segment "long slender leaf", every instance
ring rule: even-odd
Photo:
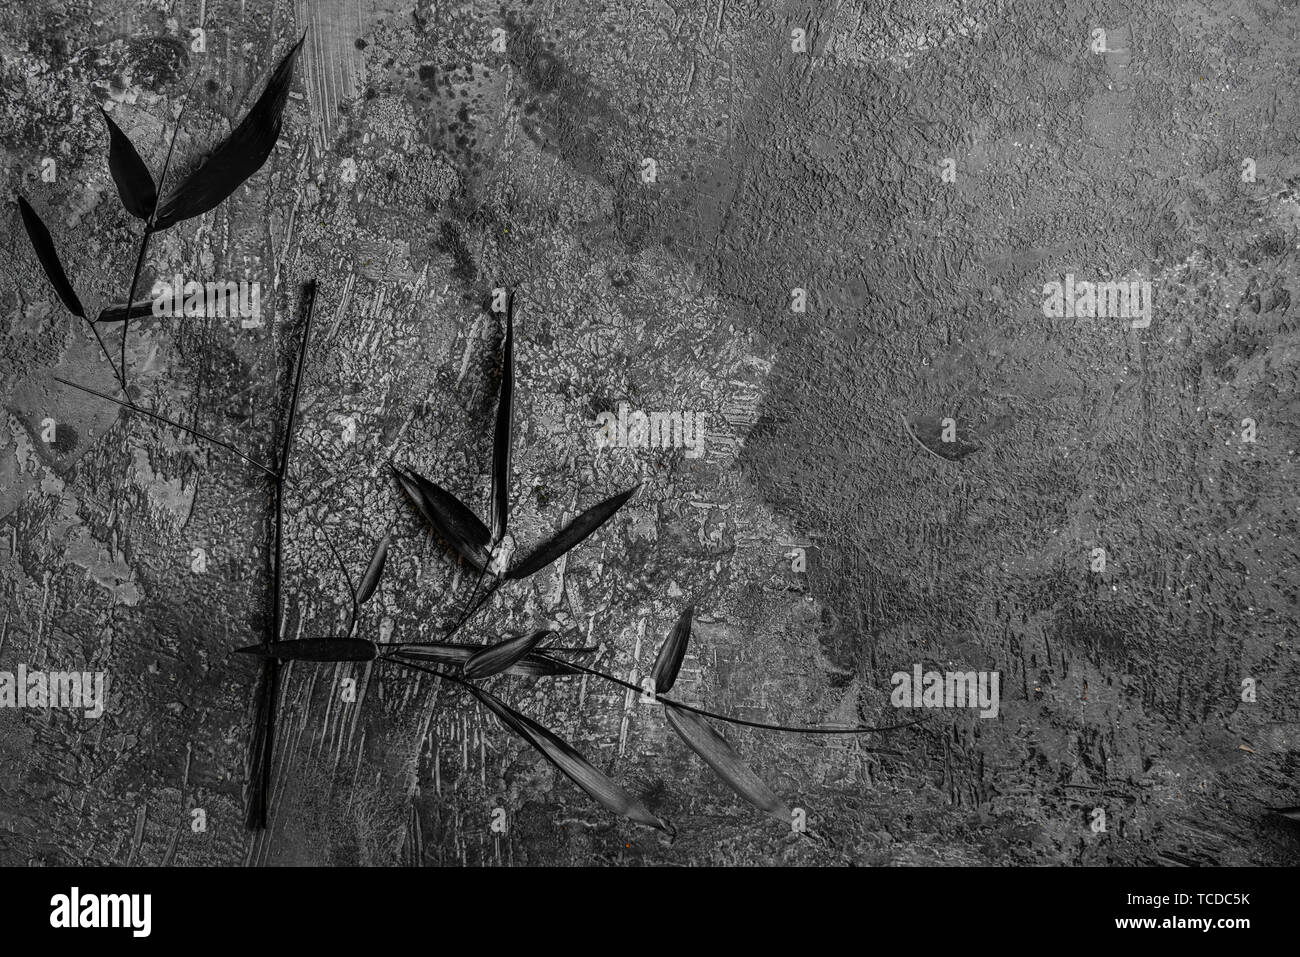
[[[489,646],[478,652],[465,662],[462,676],[469,680],[477,680],[489,677],[503,672],[522,659],[545,638],[554,633],[548,629],[543,629],[530,634],[509,638]]]
[[[331,661],[368,661],[377,657],[378,648],[375,643],[365,639],[350,637],[325,637],[266,642],[237,649],[239,653],[280,660]]]
[[[357,604],[363,604],[372,596],[382,576],[388,549],[391,539],[391,533],[387,533],[375,550],[369,564],[362,578],[357,595]]]
[[[584,512],[550,539],[539,546],[523,559],[510,568],[505,577],[511,580],[519,580],[527,577],[542,569],[563,555],[600,527],[628,501],[640,487],[640,484],[601,502]]]
[[[484,649],[479,645],[466,645],[449,643],[431,643],[405,647],[393,654],[399,661],[403,658],[434,664],[452,666],[462,666]],[[558,661],[541,658],[532,654],[527,655],[510,665],[503,673],[511,675],[530,677],[548,677],[581,674],[578,670]]]
[[[75,316],[85,318],[85,312],[63,268],[48,230],[42,220],[22,196],[18,194],[17,201],[26,231],[41,264],[52,286],[67,309]]]
[[[280,661],[274,658],[265,658],[257,684],[253,734],[250,745],[246,794],[247,801],[246,826],[253,830],[263,830],[267,827],[270,801],[272,760],[275,726],[275,708],[278,697]]]
[[[492,543],[500,542],[507,529],[509,507],[508,500],[511,465],[514,381],[513,335],[513,292],[507,296],[506,311],[506,327],[503,344],[502,377],[495,425],[492,474]]]
[[[662,829],[665,825],[638,800],[589,763],[582,755],[548,729],[524,715],[512,709],[495,696],[475,686],[468,686],[475,696],[505,724],[531,744],[547,759],[602,806],[635,822]]]
[[[157,201],[157,191],[151,174],[132,142],[102,107],[100,111],[106,123],[110,136],[109,168],[123,206],[131,215],[147,221],[154,213]]]
[[[731,787],[747,801],[781,821],[788,823],[791,817],[789,808],[740,758],[733,748],[702,718],[690,712],[678,708],[666,707],[666,716],[670,724],[683,740]]]
[[[487,547],[490,537],[489,530],[477,516],[454,495],[435,483],[412,471],[403,472],[394,465],[393,469],[404,490],[436,533],[476,570],[482,571],[490,558]]]
[[[681,666],[691,634],[694,605],[685,608],[660,649],[651,670],[653,685],[656,694],[669,692],[674,684]]]
[[[281,132],[284,109],[292,81],[295,61],[305,37],[305,33],[280,62],[254,106],[229,136],[219,143],[201,164],[163,198],[159,205],[154,225],[156,232],[165,229],[179,222],[205,213],[219,205],[262,166],[272,151]]]

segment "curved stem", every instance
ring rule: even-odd
[[[852,728],[827,728],[779,725],[742,719],[713,712],[655,694],[655,702],[732,724],[766,730],[811,734],[856,734],[899,730],[930,720],[926,717],[900,724],[875,727],[863,726]],[[536,652],[537,656],[602,679],[639,693],[645,693],[643,688],[603,672],[570,662],[550,658],[545,652]]]

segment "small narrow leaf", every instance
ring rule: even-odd
[[[378,649],[374,642],[364,639],[352,637],[327,637],[267,642],[236,649],[238,653],[279,660],[335,661],[367,661],[377,658]]]
[[[640,488],[639,484],[630,489],[604,500],[583,513],[519,562],[511,567],[505,577],[510,580],[519,580],[527,577],[542,569],[573,548],[612,517]]]
[[[650,677],[656,694],[668,693],[674,684],[681,666],[691,634],[694,606],[687,606],[680,616],[660,649],[652,668]]]
[[[740,758],[733,748],[710,725],[697,715],[683,709],[667,706],[666,713],[667,720],[681,738],[731,787],[750,803],[787,824],[792,816],[789,808]]]
[[[483,650],[483,646],[448,643],[423,643],[418,646],[406,646],[394,654],[397,659],[406,658],[411,660],[449,666],[462,666]],[[527,654],[520,660],[510,665],[503,673],[511,675],[530,677],[548,677],[581,674],[578,670],[570,667],[561,662],[540,657],[533,654]]]
[[[503,341],[502,376],[495,427],[492,472],[492,543],[500,542],[506,532],[508,520],[508,500],[511,465],[514,377],[513,340],[513,292],[507,296],[506,311],[506,328]]]
[[[391,533],[387,533],[375,550],[369,564],[363,576],[358,590],[357,599],[357,605],[365,603],[373,594],[378,585],[382,575],[391,538]]]
[[[42,220],[22,196],[18,195],[17,200],[25,228],[39,260],[52,286],[67,309],[75,316],[85,318],[85,312],[61,264],[49,232]]]
[[[304,39],[305,33],[280,62],[254,106],[229,136],[219,143],[201,164],[163,198],[159,205],[153,229],[160,231],[182,221],[205,213],[219,205],[262,166],[272,151],[281,132],[283,115],[293,77],[294,64]]]
[[[512,709],[494,695],[474,686],[469,686],[474,695],[505,724],[527,741],[547,759],[602,806],[635,822],[662,829],[665,825],[638,800],[589,763],[578,752],[548,729],[524,715]]]
[[[146,220],[153,215],[157,200],[156,187],[147,166],[130,140],[102,107],[100,111],[107,125],[110,136],[109,168],[124,208],[133,216]]]
[[[463,676],[469,680],[477,680],[489,677],[503,672],[522,659],[540,642],[554,632],[548,629],[542,629],[531,634],[509,638],[487,647],[472,656],[463,666]]]
[[[1273,810],[1273,813],[1288,820],[1295,822],[1300,823],[1300,807],[1292,807],[1288,808],[1277,808]]]
[[[405,492],[413,501],[420,513],[442,539],[462,556],[475,570],[482,571],[490,557],[487,548],[490,536],[488,529],[472,511],[450,492],[412,471],[403,472],[394,466],[394,471]]]
[[[154,300],[138,300],[129,307],[124,303],[114,304],[102,309],[97,318],[93,322],[98,323],[112,323],[152,316],[154,307]]]

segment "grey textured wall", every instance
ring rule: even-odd
[[[517,296],[516,538],[529,544],[601,497],[642,481],[637,499],[558,567],[502,591],[474,625],[474,640],[548,623],[600,647],[599,667],[623,676],[644,670],[681,607],[695,600],[700,616],[679,691],[683,699],[759,721],[894,723],[889,675],[913,667],[1000,672],[999,717],[944,711],[920,729],[854,738],[727,732],[751,765],[809,819],[802,836],[748,808],[675,738],[659,711],[597,681],[504,679],[501,694],[561,733],[676,826],[675,839],[613,818],[448,685],[378,666],[295,665],[285,671],[272,829],[254,837],[241,824],[256,668],[230,650],[260,640],[268,613],[268,483],[252,468],[179,432],[57,384],[53,372],[111,392],[114,380],[91,334],[57,302],[8,204],[0,308],[0,668],[102,669],[111,683],[105,716],[0,708],[0,863],[770,863],[1275,864],[1296,860],[1298,832],[1267,809],[1298,804],[1296,393],[1300,13],[1292,2],[964,2],[477,4],[370,2],[8,3],[0,8],[0,152],[8,180],[45,218],[82,298],[93,309],[125,298],[140,228],[121,211],[105,161],[104,104],[157,171],[192,78],[177,154],[193,161],[249,107],[279,54],[308,30],[281,142],[268,164],[219,209],[160,235],[144,274],[261,282],[262,320],[146,319],[133,325],[127,350],[136,400],[270,460],[286,406],[301,282],[321,286],[288,502],[286,637],[327,634],[345,619],[347,594],[309,513],[338,540],[355,577],[385,530],[395,531],[386,578],[360,629],[375,640],[431,639],[471,584],[423,528],[385,469],[391,455],[481,505],[486,502],[500,322],[484,308],[494,286]],[[618,406],[706,413],[706,454],[595,447],[595,417]],[[1043,286],[1064,276],[1150,280],[1154,321],[1044,316]],[[945,417],[976,450],[951,461],[928,452]],[[492,808],[507,809],[507,833],[490,831]],[[791,312],[793,287],[808,290],[807,312]],[[358,701],[341,701],[342,679],[357,679]],[[207,51],[191,51],[190,28],[203,26]]]

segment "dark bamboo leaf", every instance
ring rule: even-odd
[[[390,532],[383,539],[376,548],[361,581],[358,589],[357,600],[358,605],[365,603],[372,595],[377,587],[382,575],[391,538]]]
[[[85,312],[61,264],[49,232],[44,223],[22,196],[18,195],[17,200],[25,228],[39,260],[51,284],[67,309],[76,316],[85,318]]]
[[[271,771],[275,733],[280,662],[273,658],[265,658],[257,686],[253,733],[250,743],[246,797],[248,802],[246,826],[253,830],[266,829],[270,800]]]
[[[154,230],[163,230],[179,222],[205,213],[219,205],[262,166],[272,151],[281,132],[283,113],[292,81],[295,61],[303,41],[301,37],[280,62],[254,106],[229,136],[219,143],[199,166],[160,201]]]
[[[1273,810],[1273,813],[1288,820],[1295,822],[1300,823],[1300,807],[1293,807],[1289,808],[1278,808]]]
[[[540,642],[554,632],[548,629],[542,629],[531,634],[509,638],[487,647],[473,655],[463,666],[463,676],[470,680],[477,680],[489,677],[503,672],[522,659]]]
[[[573,748],[549,730],[521,713],[515,711],[493,695],[477,687],[469,686],[474,695],[505,724],[527,741],[554,765],[605,808],[636,822],[663,829],[665,825],[638,800],[589,763]]]
[[[519,580],[527,577],[542,569],[570,550],[607,521],[641,488],[639,484],[599,503],[586,511],[523,559],[511,567],[505,577],[511,580]]]
[[[250,654],[255,656],[280,660],[334,661],[368,661],[377,657],[378,648],[373,641],[352,637],[325,637],[261,643],[237,649],[237,653]]]
[[[484,650],[481,645],[464,645],[452,643],[432,643],[404,647],[395,654],[399,658],[406,657],[413,661],[450,666],[462,666],[477,654]],[[532,654],[528,654],[511,665],[502,673],[530,677],[546,677],[581,674],[577,670],[558,661],[542,658]]]
[[[669,706],[666,710],[667,719],[679,736],[730,786],[747,801],[781,821],[789,823],[792,813],[782,800],[746,765],[724,738],[699,716],[691,712]]]
[[[394,471],[400,483],[421,514],[439,536],[465,559],[475,570],[482,571],[489,559],[487,547],[490,536],[488,529],[474,513],[450,492],[412,471],[403,472],[394,466]]]
[[[681,666],[691,634],[694,606],[687,606],[680,616],[670,633],[661,647],[651,670],[651,676],[655,693],[660,694],[669,692],[674,684]]]
[[[129,309],[125,303],[111,305],[102,309],[97,318],[93,321],[97,323],[111,323],[152,316],[154,304],[152,300],[137,300]]]
[[[157,200],[156,186],[146,165],[131,141],[106,112],[101,107],[101,113],[108,127],[110,138],[109,168],[124,208],[133,216],[146,220],[153,215]]]
[[[492,543],[498,543],[505,534],[508,520],[508,500],[511,465],[514,377],[513,342],[513,292],[507,296],[506,311],[506,327],[503,344],[502,375],[495,427],[492,474]]]

